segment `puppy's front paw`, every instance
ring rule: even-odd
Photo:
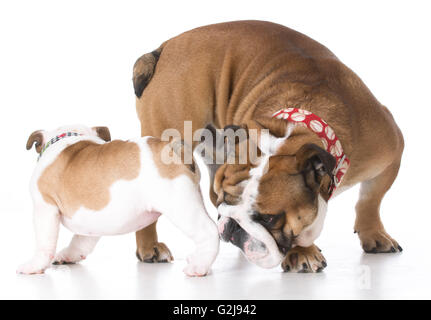
[[[286,272],[311,273],[319,272],[323,270],[327,265],[326,261],[324,257],[321,253],[317,246],[313,245],[305,248],[303,247],[296,247],[290,250],[287,254],[282,263],[282,269]]]
[[[200,258],[196,255],[192,255],[187,258],[188,265],[183,269],[183,271],[187,276],[194,277],[199,277],[206,276],[209,272],[210,266],[208,266],[208,263],[204,262],[205,259]]]
[[[26,275],[35,274],[43,274],[46,268],[48,267],[49,263],[50,262],[45,259],[37,258],[35,258],[30,261],[22,265],[17,268],[16,273],[21,274],[28,274]]]
[[[81,254],[76,250],[71,250],[70,248],[66,248],[64,249],[58,253],[56,255],[54,259],[53,264],[57,265],[64,264],[74,264],[81,261],[85,259],[86,257],[85,255]]]

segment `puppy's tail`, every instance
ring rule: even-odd
[[[144,90],[150,81],[154,73],[155,68],[161,54],[163,48],[166,42],[157,49],[138,58],[134,65],[133,70],[133,81],[134,89],[136,97],[140,98]]]

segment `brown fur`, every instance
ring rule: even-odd
[[[136,143],[116,140],[105,144],[98,144],[88,141],[80,141],[68,147],[61,152],[53,163],[46,168],[38,180],[38,187],[45,201],[57,206],[63,215],[70,217],[81,207],[93,210],[101,210],[109,203],[110,199],[109,187],[117,180],[131,180],[138,177],[140,170],[140,149]]]
[[[42,151],[43,143],[44,143],[43,138],[44,140],[42,131],[38,130],[38,131],[33,132],[29,137],[27,141],[26,148],[28,150],[30,150],[33,146],[35,143],[35,147],[38,154],[39,153]]]
[[[318,272],[325,268],[327,265],[326,261],[319,248],[315,245],[311,245],[310,247],[296,247],[292,249],[287,253],[286,257],[282,263],[283,270],[299,272]]]
[[[184,158],[185,147],[182,141],[177,141],[175,140],[170,142],[162,141],[160,139],[151,137],[147,141],[150,148],[152,152],[154,162],[158,169],[161,176],[169,179],[173,179],[181,175],[186,175],[197,183],[199,183],[200,176],[197,167],[192,158],[192,164],[187,165],[183,164]],[[169,150],[169,155],[170,159],[177,161],[176,163],[167,164],[162,161],[162,153],[164,148],[167,148],[164,150]]]
[[[98,126],[100,127],[95,127],[91,128],[94,129],[99,137],[105,141],[106,142],[107,142],[111,141],[111,137],[110,133],[109,128],[102,126],[103,127]]]
[[[194,129],[204,128],[209,122],[220,128],[233,124],[242,125],[252,120],[276,134],[283,130],[283,122],[271,119],[273,112],[285,107],[296,107],[311,111],[329,123],[342,143],[344,150],[352,163],[340,187],[347,187],[362,182],[361,195],[357,207],[357,220],[355,226],[365,250],[383,252],[399,246],[384,230],[379,217],[379,207],[382,198],[396,177],[404,145],[402,135],[388,109],[379,103],[358,76],[342,63],[327,48],[304,35],[281,25],[260,21],[240,21],[206,26],[189,31],[165,42],[152,78],[136,103],[138,116],[141,122],[142,135],[160,136],[165,128],[174,128],[183,133],[183,121],[192,119]],[[284,207],[297,209],[297,217],[305,206],[312,206],[313,197],[307,200],[307,191],[304,180],[297,175],[290,176],[287,157],[276,166],[282,166],[281,170],[274,170],[274,177],[269,178],[272,172],[260,187],[260,202],[264,211],[276,213]],[[280,150],[279,153],[293,156],[304,144],[313,143],[319,146],[319,141],[313,133],[297,128],[293,135]],[[230,176],[238,175],[232,164],[220,168],[216,175],[229,181]],[[224,184],[223,189],[228,189],[224,180],[216,180],[215,190]],[[152,232],[146,240],[143,234],[141,239],[153,242]],[[286,194],[286,190],[291,190],[295,196]],[[269,200],[272,196],[273,200],[270,209]],[[213,201],[221,197],[212,196]]]

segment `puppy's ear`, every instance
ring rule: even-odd
[[[296,154],[296,159],[299,171],[303,173],[305,181],[308,187],[315,191],[320,193],[326,201],[330,198],[329,188],[333,178],[333,171],[336,164],[336,160],[331,154],[314,144],[305,144],[300,148]]]
[[[38,131],[34,131],[29,137],[27,141],[26,148],[28,150],[30,150],[33,146],[35,143],[35,146],[37,153],[40,153],[42,149],[44,142],[44,134],[42,130],[36,130]]]
[[[111,141],[111,137],[110,132],[108,127],[102,126],[97,126],[99,127],[94,127],[92,128],[100,138],[107,142],[109,142]]]

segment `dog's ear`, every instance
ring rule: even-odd
[[[224,201],[223,181],[225,177],[225,173],[227,166],[227,164],[223,164],[225,165],[220,166],[216,172],[215,175],[214,180],[213,189],[217,197],[216,197],[214,205],[217,207]]]
[[[268,118],[263,118],[258,121],[252,120],[247,121],[246,126],[249,132],[249,137],[252,142],[259,147],[260,150],[265,154],[274,154],[279,147],[285,142],[286,138],[289,134],[288,124],[283,120]]]
[[[235,153],[237,145],[247,139],[248,134],[244,127],[235,125],[229,125],[222,129],[217,129],[211,124],[198,131],[200,144],[197,146],[196,150],[200,153],[204,160],[205,164],[210,165],[214,164],[219,165],[226,163],[224,162],[234,163],[235,159]]]
[[[201,155],[206,165],[212,165],[220,162],[225,160],[221,159],[217,159],[216,156],[220,157],[220,151],[224,152],[222,149],[224,145],[220,143],[222,139],[221,138],[222,134],[221,130],[215,128],[212,124],[208,124],[204,129],[199,130],[199,140],[200,142],[196,148],[197,152]]]
[[[91,128],[96,132],[97,136],[104,140],[104,141],[109,142],[111,141],[111,137],[109,128],[104,126],[100,126],[96,127]]]
[[[42,149],[44,142],[44,132],[41,130],[36,130],[38,131],[34,131],[29,137],[27,141],[26,148],[28,150],[30,150],[33,146],[35,143],[35,147],[38,154],[39,153],[43,150]]]
[[[237,126],[239,125],[226,125],[223,130],[222,144],[224,148],[226,158],[229,163],[247,163],[247,151],[248,131],[246,125]],[[243,147],[240,151],[239,145]]]
[[[333,173],[336,163],[335,158],[329,153],[315,144],[305,144],[300,148],[296,154],[296,159],[299,171],[303,173],[305,182],[309,188],[321,194],[326,201],[330,198],[329,188],[333,178]]]

